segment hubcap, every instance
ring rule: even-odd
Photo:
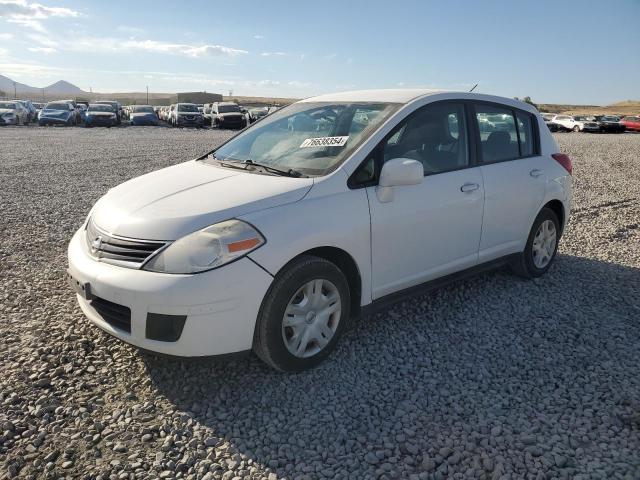
[[[532,249],[533,262],[536,267],[540,269],[545,268],[551,260],[555,251],[556,243],[556,229],[554,223],[550,220],[545,220],[540,226],[534,238]]]
[[[341,300],[337,287],[331,282],[325,279],[316,279],[306,283],[300,287],[287,304],[282,323],[282,337],[289,352],[299,358],[306,358],[315,355],[324,349],[332,339],[338,327],[341,314]]]

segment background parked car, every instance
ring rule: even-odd
[[[157,116],[153,107],[148,105],[136,105],[131,107],[128,115],[131,125],[158,125],[159,121]]]
[[[558,125],[560,129],[567,131],[571,131],[578,132],[582,130],[584,123],[569,115],[555,115],[552,120],[552,122]]]
[[[112,106],[108,104],[89,104],[85,117],[85,127],[102,126],[109,127],[117,125],[117,115]]]
[[[582,131],[589,133],[596,133],[600,132],[600,126],[593,116],[575,116],[574,118],[578,121],[582,122]]]
[[[230,102],[217,102],[212,104],[211,109],[211,118],[212,126],[220,128],[245,128],[247,125],[247,120],[244,114],[240,111],[240,107],[236,103]]]
[[[72,104],[66,101],[56,101],[48,103],[41,112],[38,121],[40,126],[53,125],[59,125],[70,126],[78,124],[76,110]]]
[[[640,132],[640,116],[627,116],[623,118],[622,118],[620,122],[624,125],[625,125],[626,130]]]
[[[38,120],[40,112],[44,106],[45,105],[44,103],[32,102],[33,105],[36,110],[36,115],[35,120]]]
[[[85,121],[88,108],[89,104],[88,102],[77,102],[76,106],[76,110],[79,117],[79,123],[83,123]]]
[[[115,101],[107,100],[103,100],[99,101],[92,102],[95,104],[103,104],[110,105],[112,108],[116,116],[116,124],[119,125],[121,124],[123,115],[122,107],[119,102]]]
[[[25,107],[18,101],[0,101],[0,125],[26,125],[29,123],[28,119],[29,113]]]
[[[189,126],[202,127],[204,124],[203,114],[198,109],[197,105],[192,103],[177,103],[171,113],[170,123],[175,127],[182,127]]]
[[[266,116],[268,112],[268,108],[253,108],[248,110],[249,119],[250,123],[253,123],[262,118]]]
[[[557,124],[553,122],[553,118],[555,117],[555,114],[547,113],[542,113],[541,115],[548,129],[553,132],[557,132],[559,128]]]
[[[18,102],[22,104],[27,111],[28,113],[28,122],[26,123],[29,123],[36,120],[37,118],[37,111],[35,107],[31,101],[29,100],[17,100]]]
[[[616,116],[607,115],[605,116],[595,116],[596,120],[599,124],[601,132],[606,133],[623,133],[626,129],[625,125],[620,122],[620,117]]]

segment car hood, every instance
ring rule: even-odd
[[[14,109],[4,109],[0,108],[0,115],[2,115],[8,113],[15,113],[18,112]]]
[[[112,234],[133,238],[153,240],[175,240],[187,234],[224,220],[252,212],[295,202],[303,198],[313,185],[313,178],[296,178],[250,173],[240,170],[218,167],[194,160],[157,171],[130,180],[112,189],[96,203],[91,214],[96,225]]]

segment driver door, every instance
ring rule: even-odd
[[[484,197],[483,180],[480,170],[472,161],[464,103],[438,102],[421,108],[398,125],[377,149],[379,162],[385,162],[394,158],[410,158],[422,162],[425,173],[424,181],[418,185],[393,187],[393,199],[389,202],[377,195],[378,186],[367,187],[371,219],[372,276],[372,295],[374,299],[476,265],[481,231]]]

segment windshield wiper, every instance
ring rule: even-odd
[[[298,171],[294,169],[283,170],[263,164],[255,162],[251,159],[248,159],[240,162],[240,163],[248,166],[253,166],[261,168],[268,172],[277,174],[283,176],[293,177],[296,178],[305,177],[307,176]]]
[[[261,168],[267,172],[283,176],[286,176],[296,178],[309,177],[294,169],[283,170],[263,164],[255,162],[251,159],[243,160],[225,160],[219,159],[212,154],[207,157],[214,159],[222,166],[231,168],[247,170],[250,167],[254,167]]]

